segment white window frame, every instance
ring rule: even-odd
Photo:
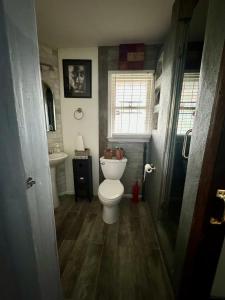
[[[184,75],[184,76],[182,84],[181,96],[182,98],[183,86],[185,78],[185,76],[189,76],[191,77],[193,75],[197,77],[198,77],[198,95],[199,93],[200,82],[199,84],[200,76],[200,71],[198,70],[185,70]],[[186,128],[185,132],[181,133],[178,133],[178,129],[180,132],[179,126],[178,128],[179,122],[179,118],[181,113],[180,110],[188,110],[188,108],[183,108],[183,109],[180,107],[182,102],[186,103],[184,102],[186,101],[181,101],[181,99],[180,99],[178,115],[177,126],[177,135],[182,136],[184,136],[187,131],[192,128]],[[197,108],[198,96],[196,102],[192,102],[195,103],[195,113]],[[193,123],[192,126],[193,127]]]
[[[153,97],[154,93],[154,81],[153,79],[152,96],[152,103],[148,104],[150,105],[150,116],[149,133],[147,134],[112,134],[112,114],[111,85],[112,75],[115,74],[126,74],[145,73],[149,73],[153,75],[154,75],[154,71],[152,70],[140,70],[130,71],[132,70],[124,71],[119,71],[115,70],[117,71],[108,71],[108,138],[107,136],[108,141],[113,142],[147,142],[150,140],[151,136],[151,132],[152,128],[151,129],[152,110],[152,106],[154,101]]]

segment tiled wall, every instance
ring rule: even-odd
[[[144,143],[109,143],[107,139],[108,115],[108,71],[113,70],[118,70],[118,65],[119,47],[115,46],[109,47],[105,46],[103,47],[99,47],[99,153],[102,157],[103,152],[106,147],[113,147],[118,146],[123,147],[126,152],[126,156],[128,159],[128,163],[124,174],[121,181],[123,182],[125,189],[125,194],[131,194],[132,190],[132,186],[135,181],[142,178],[143,168]],[[149,70],[155,70],[158,57],[161,46],[159,45],[154,45],[152,46],[145,46],[145,60],[144,69]],[[100,169],[100,182],[104,179]]]
[[[53,93],[54,97],[55,108],[56,118],[56,131],[51,133],[51,131],[47,133],[48,143],[48,147],[54,149],[56,143],[58,143],[62,152],[63,150],[63,145],[62,128],[61,115],[60,92],[59,78],[58,61],[58,56],[57,51],[48,48],[44,46],[39,46],[40,58],[40,63],[47,64],[41,66],[41,73],[42,79],[51,89]],[[56,178],[58,193],[62,194],[66,191],[65,164],[60,164],[57,168]],[[53,67],[48,67],[47,65],[50,65]]]

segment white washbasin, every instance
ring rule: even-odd
[[[52,187],[53,200],[54,208],[58,207],[59,205],[59,201],[57,189],[56,184],[56,169],[59,164],[65,161],[65,160],[68,156],[69,155],[63,152],[58,152],[60,153],[55,153],[49,154],[49,159],[51,175]]]
[[[63,162],[68,156],[69,155],[63,152],[58,152],[60,153],[55,153],[49,154],[49,158],[50,166],[55,166]]]

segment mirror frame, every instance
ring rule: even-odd
[[[42,85],[43,99],[44,107],[45,119],[46,131],[49,132],[55,132],[56,130],[56,120],[55,105],[54,96],[53,92],[51,88],[46,82],[42,80]],[[48,97],[46,94],[48,90],[51,92],[52,99],[48,99]],[[52,106],[50,106],[50,101],[52,101]]]

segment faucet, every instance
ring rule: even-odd
[[[50,154],[54,153],[54,148],[49,148],[48,150],[48,154]]]

